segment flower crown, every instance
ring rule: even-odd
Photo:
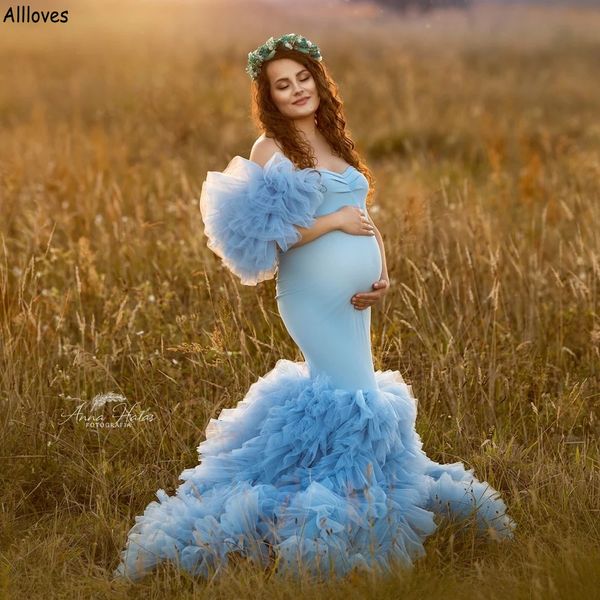
[[[318,62],[322,61],[322,57],[318,46],[299,34],[289,33],[281,36],[275,39],[271,37],[262,45],[257,48],[253,51],[248,53],[248,62],[246,71],[253,81],[257,78],[263,63],[269,60],[273,57],[278,46],[282,46],[291,49],[297,50],[309,55]]]

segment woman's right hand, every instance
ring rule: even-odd
[[[356,206],[350,205],[346,205],[335,211],[337,219],[338,229],[352,235],[375,235],[374,230],[374,226],[366,215],[364,210]]]

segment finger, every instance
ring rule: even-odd
[[[361,302],[363,303],[359,303],[353,304],[354,307],[359,308],[366,308],[376,303],[374,302]]]
[[[352,305],[356,308],[366,308],[371,305],[371,303],[365,302],[357,302]]]

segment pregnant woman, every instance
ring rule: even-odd
[[[200,462],[180,475],[182,482],[173,497],[160,490],[132,528],[115,574],[136,580],[165,560],[193,574],[207,577],[221,570],[233,553],[246,557],[260,566],[300,574],[343,576],[356,567],[389,573],[397,565],[409,566],[424,553],[423,541],[434,532],[443,514],[498,538],[512,538],[514,525],[499,494],[460,463],[440,464],[427,458],[415,428],[416,399],[398,371],[374,371],[370,340],[370,310],[389,287],[383,242],[367,211],[371,177],[346,134],[340,100],[323,64],[318,46],[295,34],[286,34],[250,52],[247,71],[255,83],[255,108],[264,132],[254,145],[249,160],[236,155],[223,172],[208,172],[199,203],[209,247],[246,286],[276,277],[276,301],[285,326],[302,353],[305,361],[278,360],[273,369],[254,383],[235,408],[224,409],[207,427],[205,440],[198,447]]]

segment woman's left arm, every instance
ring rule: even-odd
[[[379,280],[373,283],[372,287],[374,291],[356,293],[351,299],[353,306],[359,310],[363,310],[381,299],[387,292],[390,286],[385,253],[385,249],[383,239],[378,229],[369,216],[369,219],[373,225],[376,239],[379,246],[382,262],[382,268]]]

